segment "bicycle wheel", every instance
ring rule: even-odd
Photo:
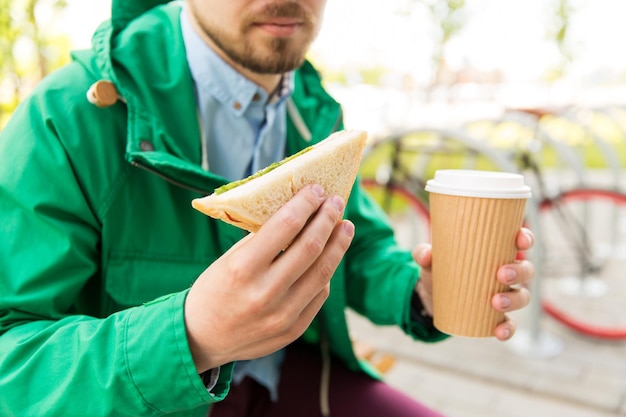
[[[540,205],[543,252],[544,256],[542,273],[547,278],[543,281],[542,308],[546,314],[578,333],[601,339],[626,339],[626,281],[622,275],[626,260],[623,254],[623,244],[626,240],[626,195],[615,191],[596,189],[575,189],[564,192],[554,199],[547,199]]]
[[[362,179],[361,183],[364,188],[387,214],[394,228],[395,236],[400,246],[407,249],[411,249],[419,243],[430,242],[431,238],[430,233],[430,218],[428,209],[425,203],[423,202],[410,191],[406,188],[402,186],[390,184],[383,185],[372,179]]]

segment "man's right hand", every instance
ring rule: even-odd
[[[354,225],[346,220],[341,221],[345,202],[338,196],[325,197],[323,188],[316,185],[304,188],[277,212],[256,234],[248,235],[204,271],[191,288],[185,303],[185,320],[190,348],[198,373],[220,366],[231,361],[258,358],[276,351],[293,341],[305,331],[329,295],[331,277],[349,246],[354,234]]]

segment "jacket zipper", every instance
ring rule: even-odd
[[[143,164],[136,161],[131,161],[131,165],[141,169],[155,175],[169,183],[178,187],[185,189],[205,195],[212,193],[210,190],[197,188],[176,180],[171,178],[166,175]]]
[[[202,189],[194,187],[176,180],[158,171],[151,168],[146,165],[136,161],[131,161],[131,165],[153,174],[175,186],[205,195],[211,193],[212,191],[206,189]],[[299,120],[295,124],[299,132],[303,138],[307,142],[311,140],[311,134],[301,117],[295,105],[291,102],[288,106],[288,111],[292,117],[292,120]],[[342,110],[340,106],[339,115],[333,127],[331,132],[336,132],[340,125],[342,120]],[[203,154],[203,169],[208,170],[208,162],[206,162],[206,149],[204,145],[202,148]],[[203,128],[202,125],[199,120],[199,126],[202,133]],[[204,144],[203,134],[201,134],[201,140]]]

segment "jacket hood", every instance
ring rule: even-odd
[[[167,0],[112,0],[111,13],[111,20],[114,33],[117,33],[125,27],[134,19],[156,6],[170,2]]]
[[[142,1],[136,5],[129,1],[113,0],[117,16],[103,23],[94,34],[91,51],[75,52],[73,57],[91,71],[95,80],[107,80],[114,84],[127,109],[128,124],[126,158],[132,163],[147,167],[166,177],[176,177],[196,189],[209,190],[224,183],[224,179],[208,174],[201,168],[202,154],[194,84],[187,62],[186,51],[181,32],[180,17],[182,2],[173,2],[159,6],[157,1]],[[296,72],[293,98],[304,125],[308,126],[313,141],[321,140],[342,125],[340,107],[323,89],[317,72],[308,62]],[[288,153],[293,153],[308,145],[304,139],[288,140]],[[115,25],[122,25],[116,33]],[[302,135],[290,135],[294,138]]]
[[[202,155],[194,85],[187,63],[185,46],[181,35],[180,18],[182,3],[178,2],[150,8],[146,5],[158,2],[140,2],[145,8],[136,7],[129,1],[112,0],[125,7],[114,8],[118,13],[117,19],[122,19],[127,23],[116,32],[115,25],[120,25],[122,20],[109,20],[102,23],[92,38],[92,50],[74,52],[72,57],[92,73],[94,80],[105,80],[112,83],[126,108],[127,120],[127,135],[126,158],[132,163],[153,171],[166,178],[175,178],[189,188],[208,191],[223,183],[223,179],[205,172],[201,166]]]

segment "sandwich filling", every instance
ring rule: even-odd
[[[214,190],[214,193],[217,195],[222,194],[230,190],[246,183],[253,179],[257,178],[277,168],[287,162],[313,149],[314,145],[312,145],[292,155],[287,157],[280,161],[273,163],[251,175],[243,179],[231,182],[220,187]]]

